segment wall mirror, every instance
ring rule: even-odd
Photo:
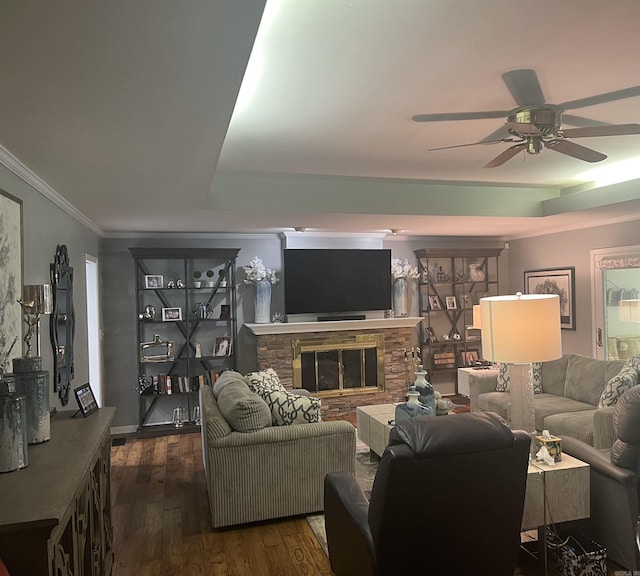
[[[73,269],[69,264],[69,257],[66,245],[58,245],[54,261],[50,266],[50,272],[53,297],[53,311],[50,321],[50,331],[54,360],[54,390],[58,395],[63,406],[67,405],[69,398],[70,383],[74,376],[74,365],[73,344],[75,328],[75,322],[73,304]]]

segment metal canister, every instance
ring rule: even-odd
[[[27,438],[30,445],[44,442],[50,439],[50,411],[49,372],[42,370],[42,357],[37,357],[19,358],[13,358],[13,373],[16,383],[16,395],[25,397],[27,413]]]
[[[15,377],[11,374],[5,374],[0,380],[0,472],[8,472],[24,468],[28,463],[27,422],[25,397],[16,394]]]

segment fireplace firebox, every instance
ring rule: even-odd
[[[317,397],[340,396],[346,394],[376,393],[384,390],[385,371],[384,352],[384,334],[360,334],[353,335],[293,339],[293,387],[306,389]]]

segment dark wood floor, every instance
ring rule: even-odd
[[[291,576],[328,576],[332,574],[328,560],[304,518],[287,519],[216,531],[211,528],[202,459],[201,440],[199,432],[150,438],[127,438],[125,444],[112,447],[112,500],[115,562],[113,576]],[[515,573],[522,576],[541,576],[544,572],[526,561]],[[610,562],[608,575],[626,574]]]
[[[125,445],[112,447],[112,491],[115,564],[113,576],[193,576],[200,575],[223,576],[259,576],[332,575],[329,562],[304,518],[270,522],[232,529],[215,530],[211,528],[199,434],[184,434],[144,439],[127,438]]]

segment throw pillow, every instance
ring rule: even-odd
[[[496,385],[496,391],[501,392],[509,391],[510,387],[509,363],[501,363],[499,366],[499,370]],[[543,392],[542,383],[542,376],[541,363],[532,363],[532,377],[534,394],[540,394]]]
[[[639,378],[638,370],[634,366],[633,358],[630,358],[622,368],[619,373],[608,381],[600,397],[598,404],[598,408],[616,405],[620,397],[624,392],[638,384]]]
[[[278,376],[274,369],[270,368],[257,372],[250,372],[246,374],[245,379],[249,387],[253,392],[257,392],[261,389],[286,391],[283,385],[281,384]]]
[[[321,403],[319,399],[295,394],[282,390],[268,390],[264,389],[257,392],[263,398],[271,410],[272,425],[289,425],[311,423],[321,421]]]
[[[265,401],[258,395],[250,391],[245,382],[233,381],[224,386],[220,392],[217,401],[219,410],[233,430],[240,432],[253,432],[272,425],[271,410]]]
[[[215,381],[212,386],[214,396],[217,400],[222,390],[230,383],[238,382],[242,383],[245,387],[247,386],[246,382],[243,376],[239,373],[232,370],[226,370],[220,374],[220,375]]]

